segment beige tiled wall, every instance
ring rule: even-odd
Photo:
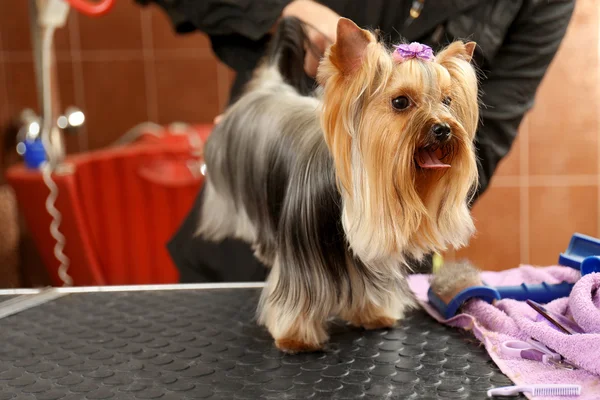
[[[597,0],[577,0],[576,12],[563,45],[541,86],[534,108],[521,125],[519,137],[509,156],[502,164],[489,190],[477,203],[474,210],[478,231],[469,248],[447,256],[468,257],[484,269],[503,269],[526,263],[545,265],[555,263],[560,251],[564,250],[572,233],[577,231],[593,235],[599,235],[599,145],[600,123],[599,6]],[[132,0],[119,0],[110,14],[97,19],[71,13],[67,27],[57,33],[58,68],[63,106],[74,104],[84,109],[88,119],[87,128],[80,136],[67,139],[70,152],[97,149],[110,143],[134,125],[147,120],[164,123],[180,120],[191,122],[209,122],[225,105],[232,74],[226,67],[216,61],[205,37],[200,34],[175,36],[165,14],[155,7],[143,8],[136,6]],[[0,2],[0,124],[15,115],[24,107],[37,107],[26,0],[5,0]]]

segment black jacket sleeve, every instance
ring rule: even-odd
[[[146,5],[153,3],[162,8],[169,17],[176,32],[181,34],[199,31],[207,35],[211,42],[212,49],[219,60],[236,72],[236,77],[230,98],[230,103],[234,101],[245,83],[250,77],[266,48],[269,38],[268,33],[275,24],[284,8],[293,0],[135,0],[139,4]]]
[[[171,19],[176,31],[182,33],[198,30],[210,36],[225,36],[238,35],[250,40],[256,41],[264,37],[267,32],[271,29],[281,14],[283,9],[292,0],[263,0],[259,1],[253,0],[134,0],[141,4],[155,3],[166,11]]]
[[[482,96],[481,123],[477,135],[477,145],[480,164],[479,169],[480,185],[477,195],[482,194],[488,186],[498,164],[509,151],[516,136],[520,124],[524,116],[533,106],[535,94],[539,85],[555,55],[564,36],[574,8],[574,1],[565,0],[528,1],[510,28],[498,52],[485,69],[486,78],[481,82]]]

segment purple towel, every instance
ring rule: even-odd
[[[600,334],[600,272],[582,277],[576,284],[572,291],[569,302],[570,306],[568,310],[571,314],[573,318],[582,329],[586,332]]]
[[[600,273],[592,274],[580,278],[579,272],[567,267],[541,267],[523,266],[514,269],[498,272],[482,272],[482,278],[488,285],[497,286],[517,285],[523,283],[559,283],[563,281],[576,282],[569,298],[559,299],[545,305],[548,310],[561,314],[575,321],[586,333],[573,335],[567,335],[557,330],[545,321],[540,321],[536,312],[524,302],[507,299],[498,301],[493,305],[477,299],[469,302],[462,308],[462,313],[446,321],[428,302],[429,275],[414,275],[409,277],[409,283],[423,308],[437,320],[448,325],[473,331],[476,337],[482,341],[491,357],[503,372],[518,385],[549,383],[580,384],[582,388],[581,400],[600,400],[600,289]],[[500,349],[501,343],[507,340],[525,340],[531,337],[538,340],[562,355],[579,368],[572,371],[558,368],[538,362],[505,356]],[[543,399],[559,399],[562,397],[547,397]]]

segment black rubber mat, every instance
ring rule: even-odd
[[[325,352],[312,354],[284,355],[275,349],[268,334],[252,321],[259,291],[252,289],[194,290],[74,294],[0,320],[0,399],[78,400],[84,399],[425,399],[486,398],[486,391],[493,386],[511,385],[511,381],[499,372],[482,347],[467,334],[439,325],[425,313],[417,312],[410,315],[400,327],[393,330],[363,331],[339,325],[333,325],[330,348]]]

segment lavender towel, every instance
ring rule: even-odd
[[[570,307],[568,311],[571,313],[573,318],[582,329],[586,332],[600,334],[600,272],[582,277],[575,285],[572,291],[569,302]]]
[[[462,313],[448,320],[444,319],[428,302],[429,275],[413,275],[409,277],[409,283],[419,302],[427,312],[440,322],[456,327],[471,330],[474,334],[485,346],[491,357],[503,372],[517,384],[560,383],[582,385],[582,395],[577,400],[600,400],[600,290],[596,290],[600,285],[600,273],[580,277],[579,272],[571,268],[558,266],[546,267],[522,266],[514,269],[497,272],[482,272],[482,278],[488,285],[497,286],[517,285],[523,283],[559,283],[563,281],[576,282],[569,298],[562,298],[545,305],[548,310],[559,313],[575,321],[587,333],[574,335],[567,335],[550,326],[547,322],[537,320],[537,313],[524,302],[507,299],[499,301],[492,305],[480,300],[469,301],[462,309]],[[508,340],[524,340],[533,337],[561,354],[580,369],[572,370],[561,369],[538,362],[505,356],[500,350],[501,342]],[[536,397],[536,399],[562,399],[559,397]]]

